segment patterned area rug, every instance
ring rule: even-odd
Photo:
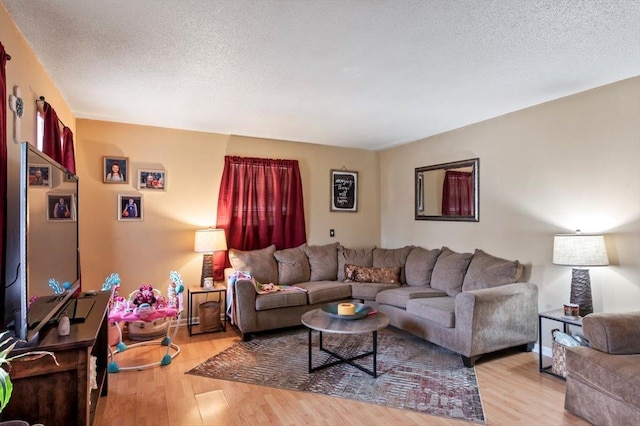
[[[262,334],[248,342],[240,342],[194,368],[186,373],[206,377],[322,394],[403,409],[413,410],[427,414],[484,423],[485,419],[474,368],[465,368],[459,355],[393,328],[382,329],[378,334],[377,379],[349,365],[341,364],[308,374],[308,337],[307,328],[296,329]],[[341,355],[348,356],[370,351],[372,347],[372,333],[357,335],[344,335],[323,333],[323,346]],[[313,367],[334,360],[331,356],[318,350],[318,333],[314,332]],[[372,369],[372,355],[355,361],[368,369]]]

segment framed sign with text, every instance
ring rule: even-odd
[[[358,201],[357,197],[358,193],[358,172],[345,170],[331,170],[331,200],[330,211],[357,212],[357,205]]]

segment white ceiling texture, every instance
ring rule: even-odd
[[[210,132],[373,149],[379,149],[409,142],[640,74],[640,1],[636,0],[283,0],[1,0],[77,117]]]

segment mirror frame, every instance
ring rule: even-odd
[[[446,163],[423,167],[415,168],[415,207],[414,212],[415,216],[415,220],[457,221],[472,222],[479,222],[479,158],[470,159]],[[473,202],[474,204],[473,215],[465,216],[424,215],[419,213],[424,202],[423,196],[424,192],[422,188],[423,184],[422,173],[429,171],[454,169],[463,167],[472,167],[473,190],[474,190]]]

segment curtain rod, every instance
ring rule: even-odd
[[[37,102],[41,102],[45,103],[45,98],[44,96],[40,96],[38,100],[36,100],[36,104]],[[58,118],[59,123],[64,127],[62,128],[67,128],[67,127],[62,120]]]

